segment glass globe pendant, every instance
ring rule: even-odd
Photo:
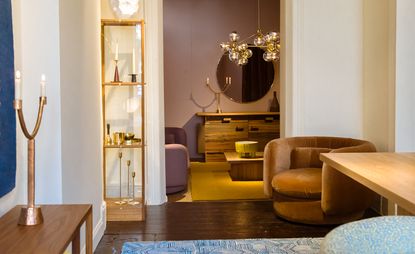
[[[265,41],[264,37],[260,29],[259,31],[258,29],[256,37],[254,40],[254,45],[256,46],[260,46],[264,45]]]
[[[138,11],[139,5],[139,0],[109,0],[110,4],[115,15],[120,19],[126,19],[131,17]]]

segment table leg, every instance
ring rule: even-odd
[[[92,209],[90,209],[87,216],[86,221],[86,254],[92,254],[92,248],[93,250],[92,244],[93,246],[92,231]]]
[[[72,254],[79,254],[80,252],[80,231],[79,227],[76,231],[75,235],[72,241]]]

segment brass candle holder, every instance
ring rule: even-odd
[[[126,203],[126,202],[122,200],[122,176],[121,171],[122,159],[123,155],[122,152],[119,152],[118,156],[119,160],[119,182],[120,180],[119,185],[119,200],[115,202],[116,204],[121,205]]]
[[[43,217],[40,206],[35,206],[35,138],[38,132],[41,123],[43,112],[44,107],[47,103],[47,97],[42,95],[39,99],[39,107],[38,111],[37,120],[34,129],[31,134],[28,132],[24,118],[23,114],[22,105],[22,99],[15,99],[13,103],[14,108],[17,112],[21,128],[25,136],[28,140],[28,203],[26,207],[22,207],[19,219],[18,224],[27,226],[36,225],[43,223]]]
[[[133,188],[132,192],[133,196],[131,201],[129,202],[128,203],[128,204],[133,205],[137,205],[140,203],[137,201],[135,201],[135,180],[136,174],[134,170],[132,173],[132,188]]]
[[[209,78],[207,78],[206,81],[206,85],[213,94],[214,92],[216,103],[216,113],[221,113],[223,112],[220,106],[220,97],[221,93],[223,93],[227,90],[228,90],[230,86],[230,82],[227,82],[224,88],[222,89],[217,90],[213,89],[209,82]]]
[[[127,188],[127,198],[122,201],[128,202],[132,201],[132,200],[130,196],[130,170],[131,160],[127,160],[127,181],[128,179]]]
[[[115,62],[114,78],[113,82],[118,83],[116,82],[121,82],[119,78],[118,64],[118,60],[114,60]]]

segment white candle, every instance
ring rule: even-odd
[[[17,70],[15,74],[15,100],[21,100],[21,93],[22,89],[21,84],[21,74],[19,70]]]
[[[117,41],[115,51],[115,55],[114,60],[117,61],[118,61],[119,50],[119,46]]]
[[[41,83],[40,81],[41,89],[41,97],[45,97],[46,95],[46,78],[44,74],[42,74],[41,77]]]
[[[206,84],[209,84],[209,78],[206,79]]]
[[[136,74],[135,69],[135,48],[133,48],[132,51],[132,74]]]

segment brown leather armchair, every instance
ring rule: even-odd
[[[308,224],[340,224],[355,220],[360,219],[373,202],[375,193],[329,166],[320,162],[319,153],[376,152],[375,146],[367,141],[347,138],[331,137],[291,137],[272,140],[266,145],[264,153],[264,190],[266,195],[273,198],[273,205],[275,213],[286,220]]]

